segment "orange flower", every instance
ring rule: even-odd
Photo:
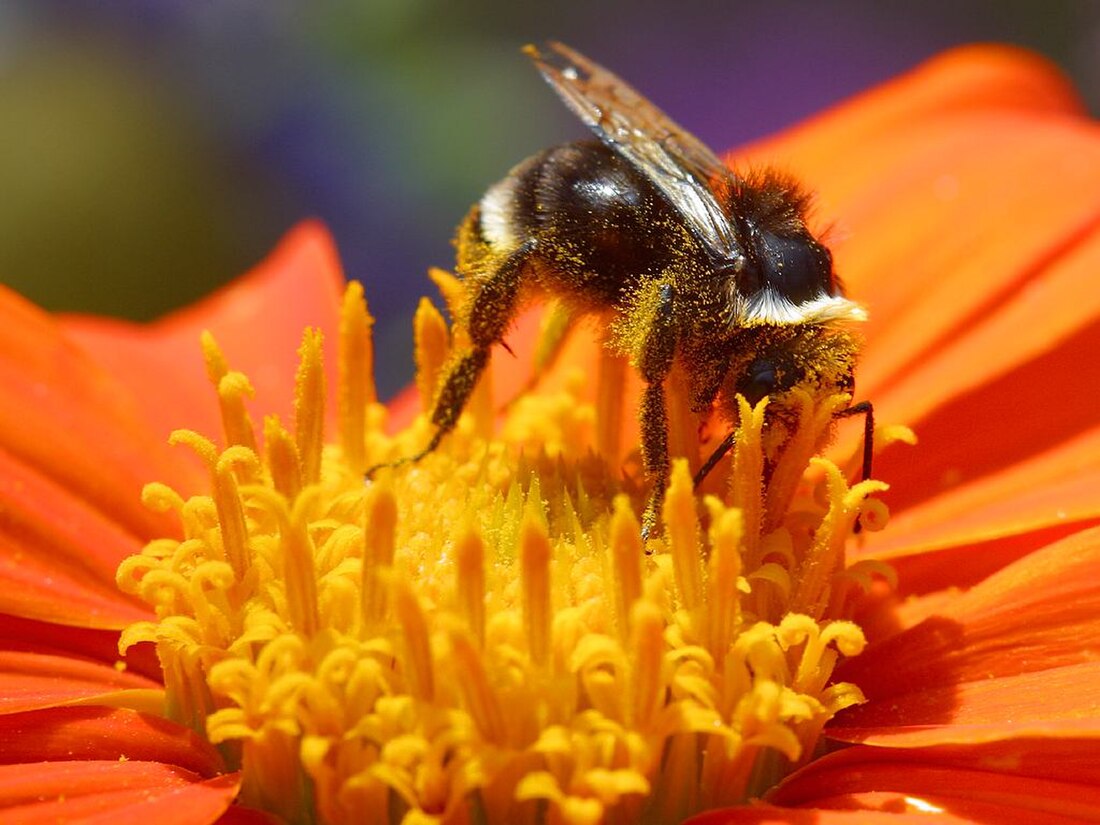
[[[704,810],[695,823],[888,821],[937,812],[946,821],[1026,822],[1100,819],[1097,749],[1100,618],[1100,437],[1094,343],[1100,343],[1100,291],[1091,283],[1100,260],[1100,137],[1064,83],[1042,62],[1009,49],[962,49],[734,158],[736,164],[773,161],[814,185],[848,291],[872,310],[858,394],[874,400],[879,420],[910,424],[921,444],[887,443],[875,459],[893,515],[887,530],[848,541],[848,563],[831,560],[824,579],[803,575],[843,538],[857,512],[881,514],[827,464],[797,511],[753,515],[750,465],[762,448],[745,409],[733,489],[707,501],[708,529],[701,532],[682,466],[674,478],[656,556],[643,558],[620,469],[635,439],[597,422],[617,407],[572,369],[601,358],[590,338],[574,334],[560,363],[512,406],[493,445],[483,443],[493,421],[483,396],[437,457],[362,490],[362,462],[424,441],[413,392],[391,405],[388,436],[367,377],[369,316],[354,289],[340,303],[341,275],[327,235],[305,224],[256,272],[206,302],[148,327],[45,315],[9,293],[1,296],[0,509],[3,747],[0,794],[6,821],[121,820],[200,822],[256,816],[234,798],[292,820],[358,821],[404,813],[406,822],[494,821],[666,821]],[[537,318],[526,315],[509,342],[520,358],[494,357],[491,381],[498,399],[524,391]],[[447,344],[438,316],[423,306],[417,324],[421,384],[427,387]],[[296,422],[292,434],[269,417],[260,448],[246,409]],[[322,368],[318,336],[300,332],[308,322],[342,353]],[[810,761],[822,726],[845,748]],[[199,458],[162,442],[178,427]],[[851,453],[856,433],[841,430],[834,455]],[[883,583],[875,558],[896,568],[897,587]],[[323,368],[341,401],[325,406]],[[597,447],[602,457],[576,456],[573,442]],[[222,451],[193,433],[224,433]],[[767,803],[711,810],[763,794]],[[336,442],[322,450],[321,421]]]

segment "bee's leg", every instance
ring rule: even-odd
[[[736,438],[736,430],[732,430],[714,450],[703,465],[699,469],[693,477],[693,486],[696,490],[722,458],[735,446]]]
[[[646,385],[640,411],[642,456],[646,477],[652,485],[643,515],[641,532],[643,540],[655,533],[660,510],[668,483],[670,461],[668,451],[668,422],[664,392],[663,381],[658,380]]]
[[[874,433],[874,417],[873,406],[870,401],[863,401],[848,407],[835,413],[834,417],[839,419],[859,415],[864,415],[864,430],[861,480],[868,480],[872,474],[873,447]]]
[[[645,540],[655,532],[661,507],[669,480],[670,463],[668,443],[668,420],[664,381],[671,369],[676,343],[676,331],[674,321],[674,307],[675,291],[670,283],[661,287],[660,301],[644,344],[639,363],[641,376],[646,383],[640,410],[641,440],[643,463],[647,478],[652,486],[643,515],[642,524],[642,536]]]
[[[868,480],[872,474],[874,423],[873,404],[869,401],[863,401],[841,410],[834,414],[834,418],[843,418],[858,415],[864,415],[864,429],[861,480]],[[862,531],[861,523],[857,517],[853,530],[857,534]]]
[[[469,349],[450,361],[434,402],[431,418],[436,430],[427,446],[419,452],[396,461],[375,465],[365,472],[367,478],[382,467],[394,467],[416,462],[433,452],[444,438],[455,426],[488,362],[491,346],[500,340],[513,314],[524,271],[534,247],[529,241],[510,254],[495,272],[481,284],[471,303],[467,328],[471,343]]]

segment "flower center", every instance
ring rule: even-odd
[[[707,483],[718,495],[695,496],[687,460],[676,460],[663,510],[664,534],[643,548],[637,516],[645,486],[612,444],[626,370],[608,354],[594,402],[581,401],[578,381],[554,393],[526,393],[510,406],[496,438],[488,385],[479,389],[454,433],[422,461],[363,482],[366,462],[414,453],[432,434],[425,416],[393,437],[383,434],[385,411],[375,400],[371,376],[370,318],[357,283],[345,295],[341,332],[338,443],[325,444],[322,345],[319,334],[307,330],[301,349],[293,433],[268,417],[259,440],[246,412],[248,378],[231,370],[210,336],[202,344],[223,412],[225,448],[187,430],[172,437],[195,450],[210,470],[210,493],[185,500],[163,484],[146,487],[148,505],[179,512],[184,539],[160,539],[121,565],[118,584],[153,606],[157,619],[129,627],[120,645],[155,642],[165,675],[167,713],[218,744],[243,773],[242,801],[298,822],[662,823],[757,797],[814,753],[824,725],[836,712],[863,699],[857,686],[830,681],[838,659],[860,653],[865,637],[844,611],[867,571],[844,567],[844,546],[858,517],[870,529],[886,520],[882,505],[865,497],[885,485],[865,481],[850,487],[838,467],[814,456],[844,398],[795,397],[796,416],[778,444],[769,433],[766,401],[754,408],[739,400],[736,447]],[[446,356],[447,331],[438,313],[425,302],[416,316],[418,383],[427,394]],[[698,420],[673,410],[672,447],[698,439]]]

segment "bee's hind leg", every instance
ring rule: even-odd
[[[451,357],[433,404],[431,420],[436,430],[426,447],[415,454],[390,462],[374,465],[365,472],[368,479],[379,469],[417,462],[433,452],[439,445],[444,437],[454,429],[481,375],[488,363],[491,346],[501,340],[502,336],[513,316],[524,272],[534,247],[530,242],[521,246],[509,255],[493,274],[479,284],[470,304],[466,327],[470,340],[469,349]]]

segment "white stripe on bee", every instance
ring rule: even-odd
[[[782,325],[795,324],[821,324],[846,321],[857,322],[867,320],[867,312],[861,305],[844,297],[821,294],[811,300],[796,304],[774,290],[765,288],[747,298],[741,296],[737,299],[734,325],[746,327],[768,324]]]
[[[519,241],[513,230],[514,220],[514,195],[516,184],[516,178],[511,175],[495,184],[485,193],[480,202],[480,221],[482,234],[488,242],[504,251],[510,250],[519,245]]]

